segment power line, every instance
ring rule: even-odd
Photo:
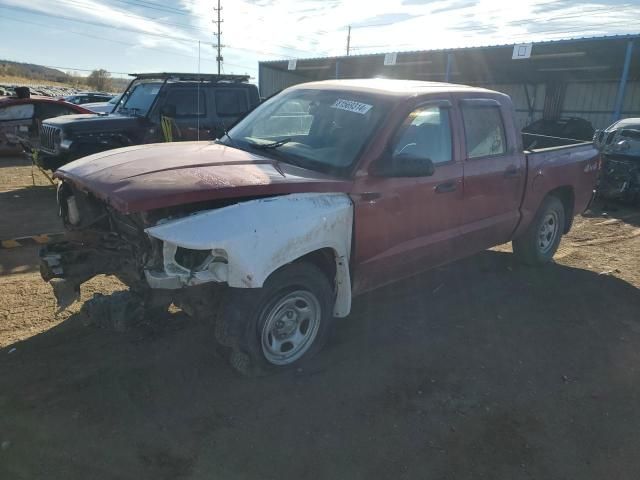
[[[181,28],[197,30],[204,32],[209,32],[206,29],[199,27],[180,23],[168,22],[161,19],[154,18],[136,14],[129,14],[124,12],[120,10],[117,10],[118,14],[127,17],[139,20],[143,19],[152,21],[159,24],[170,26],[181,27]],[[73,5],[81,7],[86,7],[87,5],[83,3],[77,1],[71,0],[59,0],[57,1],[63,5]]]
[[[166,21],[141,15],[132,15],[118,10],[118,13],[124,16],[136,19],[143,19],[152,21],[163,25],[179,27],[181,28],[195,30],[208,33],[208,30],[200,27]],[[267,55],[272,55],[282,57],[295,58],[294,56],[278,53],[266,51],[259,51],[238,47],[233,47],[226,45],[221,45],[221,47],[227,47],[233,49],[248,51],[255,53],[259,53]],[[303,50],[289,46],[274,44],[274,46],[288,50],[294,50],[305,53],[315,53],[307,50]],[[84,6],[86,5],[73,0],[58,0],[59,2],[79,6]],[[161,34],[154,34],[140,31],[139,33],[156,36]],[[100,24],[106,28],[120,28],[108,25]],[[204,41],[196,39],[192,39],[187,41],[200,42],[204,43]],[[57,18],[70,19],[67,17],[53,15],[51,15]],[[129,31],[133,31],[130,28]]]
[[[126,31],[138,34],[144,35],[188,43],[197,43],[198,41],[208,45],[212,45],[212,43],[194,38],[184,37],[177,37],[166,34],[154,33],[126,27],[118,27],[102,23],[79,19],[47,13],[34,11],[18,7],[11,7],[0,5],[0,8],[12,10],[25,11],[31,14],[70,21],[85,24],[122,31]],[[241,47],[226,46],[226,48],[247,51],[253,53],[279,57],[296,58],[290,55],[262,50],[249,49]]]
[[[167,6],[158,4],[151,2],[140,0],[114,0],[117,2],[157,11],[182,15],[187,16],[195,16],[182,10]]]
[[[144,46],[121,41],[109,38],[102,37],[89,34],[83,32],[79,32],[71,30],[63,30],[46,24],[20,19],[0,15],[0,18],[4,18],[8,20],[30,24],[46,28],[57,31],[61,31],[68,33],[111,42],[133,47],[161,52],[166,55],[171,55],[195,59],[198,57],[191,55],[183,54],[175,52],[170,52],[165,49]],[[244,65],[228,63],[228,65],[246,69],[255,69],[255,67]],[[203,57],[204,61],[215,62],[214,58],[208,57]]]
[[[184,42],[197,42],[198,39],[179,37],[171,36],[171,35],[148,32],[121,26],[115,26],[97,22],[68,17],[65,16],[42,12],[38,12],[23,8],[17,7],[11,7],[0,5],[0,8],[12,10],[25,11],[31,14],[65,20],[80,23],[106,28],[115,29],[121,31],[127,31],[139,34],[151,36]]]

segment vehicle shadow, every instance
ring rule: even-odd
[[[56,201],[56,190],[54,186],[29,186],[8,191],[0,192],[0,212],[4,220],[0,223],[0,236],[2,240],[47,233],[58,233],[64,230],[58,214],[58,209]]]
[[[14,149],[7,149],[3,151],[1,146],[0,149],[0,168],[8,167],[31,166],[31,161],[21,149],[19,146]]]
[[[601,478],[614,471],[619,478],[638,478],[640,464],[635,447],[640,441],[640,368],[640,290],[615,277],[554,264],[541,268],[520,268],[510,254],[488,251],[474,257],[357,298],[350,318],[338,321],[335,333],[324,351],[299,368],[260,378],[241,378],[229,368],[215,345],[210,326],[177,313],[124,333],[84,326],[80,314],[45,332],[0,350],[0,441],[9,442],[0,465],[0,476],[87,478],[229,478],[494,478]]]

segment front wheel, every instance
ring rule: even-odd
[[[543,202],[532,223],[524,234],[520,237],[512,241],[514,254],[524,263],[530,265],[539,265],[547,263],[551,261],[558,248],[564,230],[565,222],[565,209],[563,204],[556,196],[548,196]]]
[[[245,375],[287,368],[296,365],[318,352],[326,341],[333,319],[333,290],[327,276],[313,264],[301,262],[288,265],[272,274],[261,289],[231,289],[218,318],[222,323],[218,328],[218,336],[222,343],[232,347],[231,365]]]

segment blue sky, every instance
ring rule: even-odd
[[[640,11],[637,1],[591,0],[385,0],[222,0],[222,30],[224,69],[225,73],[248,73],[257,77],[257,61],[281,58],[300,58],[345,54],[347,25],[352,25],[351,42],[352,54],[512,43],[576,37],[636,33],[640,32]],[[196,72],[198,63],[198,39],[200,43],[202,72],[215,72],[214,31],[214,0],[0,0],[0,58],[59,67],[68,72],[105,68],[117,76],[130,72],[171,71]]]

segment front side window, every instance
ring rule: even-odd
[[[325,172],[340,174],[351,167],[365,144],[369,140],[388,111],[388,104],[384,99],[360,92],[336,90],[316,90],[297,89],[279,94],[263,103],[242,120],[230,131],[228,136],[222,138],[221,143],[273,156],[282,161]]]
[[[468,158],[476,158],[488,156],[493,156],[505,154],[506,150],[506,143],[504,131],[504,127],[499,105],[463,105],[462,110],[464,123],[467,152]]]
[[[449,109],[438,106],[425,106],[415,110],[408,116],[400,130],[399,136],[392,149],[393,155],[396,159],[406,155],[407,157],[429,159],[435,164],[448,162],[452,160],[452,145],[449,113]]]
[[[129,114],[137,116],[143,116],[147,114],[161,88],[162,84],[161,82],[150,82],[142,80],[138,83],[133,85],[123,98],[117,111],[124,114]]]
[[[203,90],[198,91],[198,88],[180,88],[176,89],[170,90],[164,103],[166,106],[170,107],[172,112],[175,107],[175,118],[195,117],[199,116],[202,117],[206,116],[206,107],[205,94]]]

